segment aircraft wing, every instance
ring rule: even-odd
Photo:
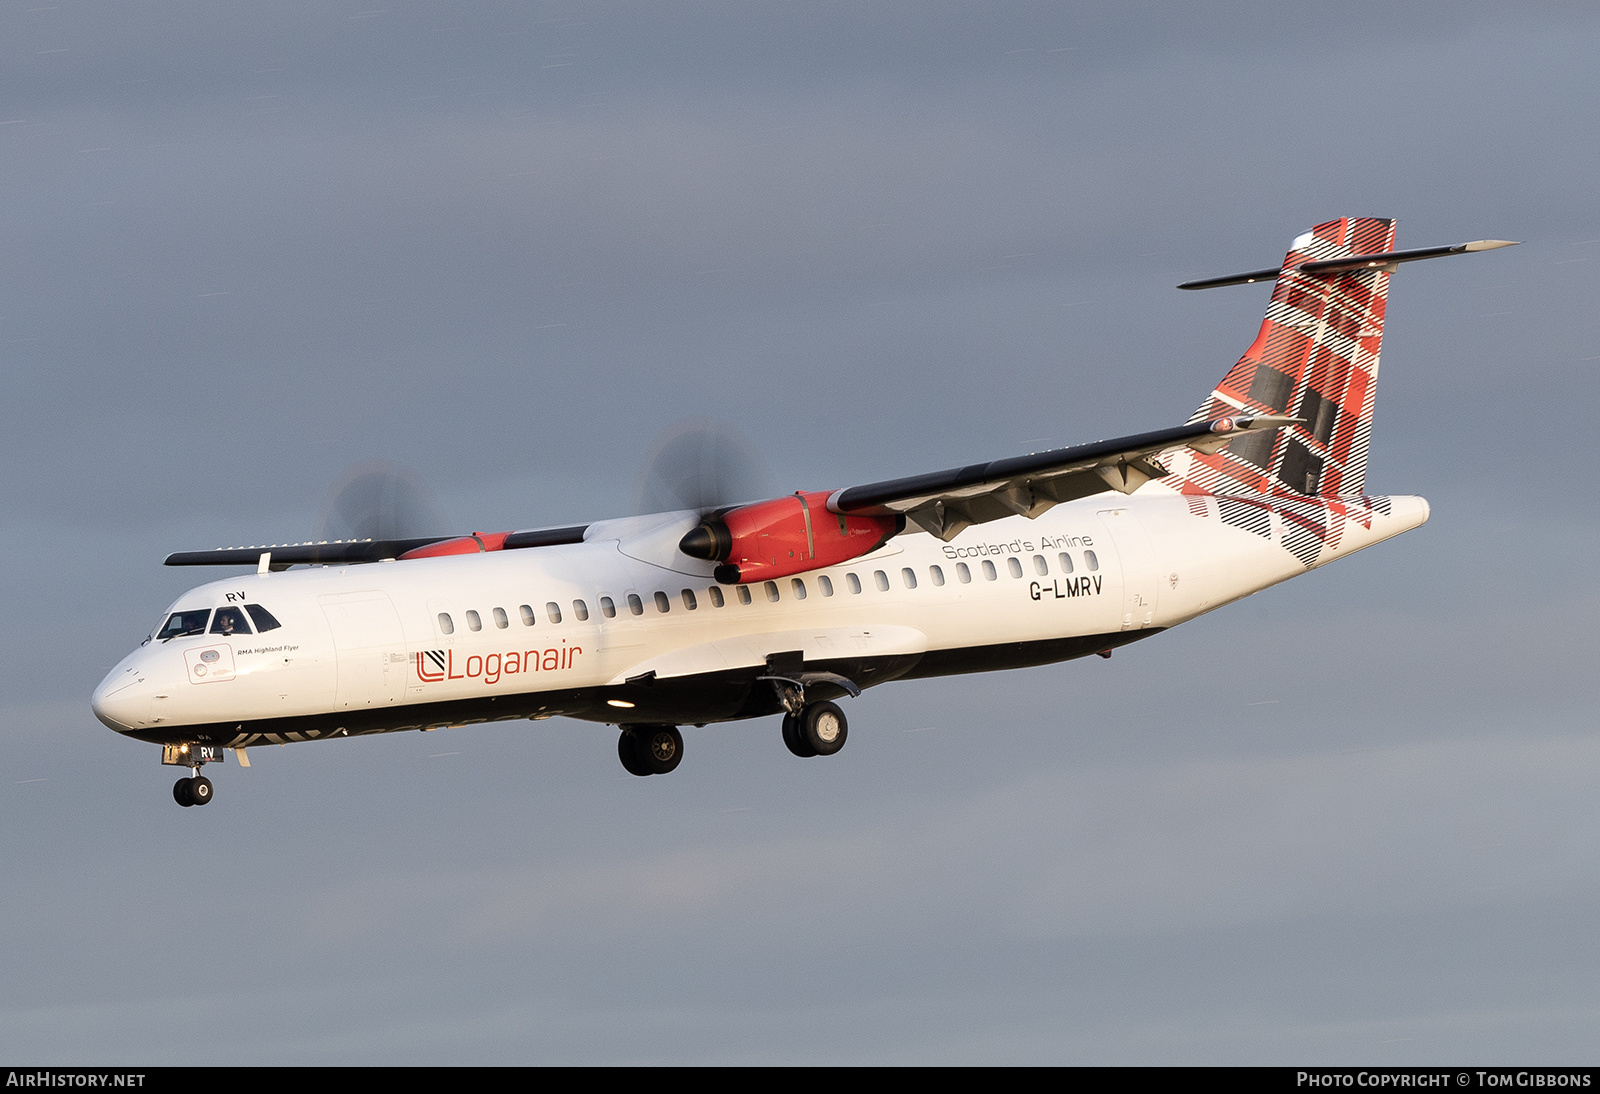
[[[1178,427],[843,489],[828,496],[827,509],[837,514],[867,516],[900,515],[947,542],[969,526],[1016,515],[1035,518],[1056,504],[1114,489],[1126,494],[1169,472],[1154,458],[1162,451],[1183,447],[1213,453],[1242,433],[1283,428],[1299,419],[1265,415],[1248,418],[1221,418]]]
[[[169,566],[236,565],[257,565],[265,555],[270,569],[283,569],[295,564],[338,565],[377,562],[385,559],[538,547],[582,542],[585,525],[507,533],[475,534],[468,536],[437,536],[411,539],[330,541],[250,546],[170,554],[164,562]]]

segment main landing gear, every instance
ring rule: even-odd
[[[638,777],[671,772],[679,765],[683,752],[683,739],[677,727],[670,725],[625,726],[619,736],[618,753],[621,763],[628,772]]]
[[[768,655],[766,674],[756,679],[771,683],[785,712],[782,722],[782,739],[792,754],[804,758],[833,755],[844,746],[847,736],[847,720],[842,708],[830,701],[806,702],[806,692],[809,687],[825,685],[841,690],[852,697],[858,697],[862,691],[854,682],[837,673],[804,669],[803,655],[800,650]]]
[[[846,742],[848,728],[846,716],[839,706],[828,700],[805,705],[798,713],[785,714],[782,723],[783,742],[794,755],[805,758],[832,755],[838,752]]]

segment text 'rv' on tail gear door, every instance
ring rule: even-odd
[[[402,698],[407,679],[406,645],[399,617],[387,594],[376,590],[318,596],[319,602],[332,632],[337,658],[336,710],[375,708],[397,702]]]
[[[1158,604],[1159,586],[1159,564],[1149,537],[1143,525],[1130,508],[1102,510],[1098,514],[1112,544],[1122,573],[1122,607],[1120,625],[1122,630],[1136,630],[1153,624]]]

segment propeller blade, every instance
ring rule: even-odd
[[[391,461],[368,461],[347,469],[336,482],[324,504],[319,522],[318,538],[328,540],[370,539],[384,541],[450,535],[450,524],[436,496],[419,475],[404,465]]]
[[[704,513],[719,507],[766,496],[766,473],[759,453],[743,435],[727,424],[696,418],[671,426],[656,439],[646,463],[635,497],[635,514],[688,510]]]

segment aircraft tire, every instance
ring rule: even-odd
[[[177,804],[184,807],[191,807],[194,803],[190,796],[191,782],[190,778],[180,778],[173,786],[173,797]]]
[[[807,747],[801,737],[799,726],[799,717],[792,714],[785,714],[782,723],[782,737],[785,745],[791,753],[800,758],[809,758],[817,755],[816,751]]]
[[[207,804],[211,801],[213,794],[213,786],[209,779],[202,776],[196,776],[191,781],[189,796],[194,805],[199,806]]]
[[[807,705],[799,715],[796,737],[806,747],[814,750],[815,755],[827,756],[838,752],[845,744],[848,730],[846,717],[839,705],[825,701]]]
[[[665,774],[675,769],[681,761],[683,750],[683,741],[680,733],[674,725],[647,726],[636,731],[636,748],[641,764],[651,774]]]
[[[618,755],[623,767],[632,775],[643,777],[653,773],[646,768],[639,757],[637,749],[637,742],[633,729],[623,729],[620,734],[618,742]]]

